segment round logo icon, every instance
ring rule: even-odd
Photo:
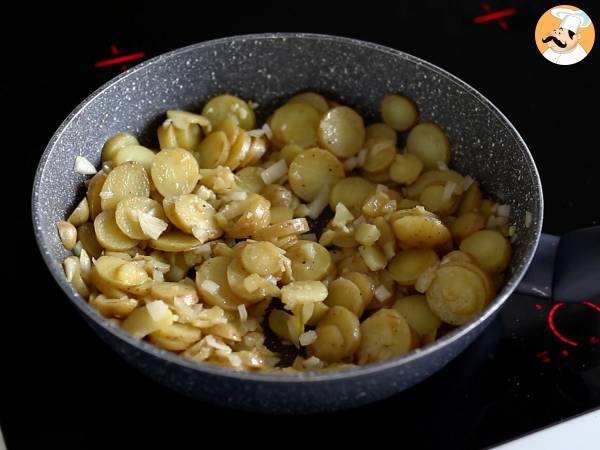
[[[589,16],[582,10],[577,7],[569,5],[559,5],[548,10],[540,17],[535,30],[535,42],[540,53],[550,62],[560,65],[571,65],[582,61],[589,53],[593,46],[595,38],[594,26]]]

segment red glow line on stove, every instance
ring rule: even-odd
[[[573,346],[578,346],[578,343],[567,338],[560,333],[556,327],[554,321],[554,317],[557,310],[565,304],[563,303],[558,303],[552,307],[548,315],[548,324],[552,332],[557,338],[566,343]]]
[[[135,53],[118,57],[99,61],[95,63],[95,67],[100,68],[114,65],[142,58],[146,55],[143,51]]]
[[[514,15],[518,12],[516,8],[508,8],[491,13],[481,15],[474,18],[473,20],[475,24],[479,24],[491,21],[496,20]]]
[[[599,312],[600,312],[600,306],[593,303],[589,301],[583,301],[582,303],[594,309]]]

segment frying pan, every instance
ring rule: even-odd
[[[487,326],[522,279],[535,253],[541,233],[543,210],[542,188],[536,167],[524,141],[504,115],[475,89],[443,70],[416,57],[378,45],[345,38],[307,34],[262,34],[226,38],[189,46],[157,57],[135,67],[107,83],[82,102],[65,120],[49,142],[37,169],[32,198],[34,232],[43,257],[56,281],[83,318],[110,347],[140,371],[169,387],[191,397],[252,411],[300,413],[341,409],[371,402],[402,391],[437,371],[464,350]],[[72,170],[75,157],[81,154],[98,166],[102,146],[106,139],[118,131],[125,131],[141,136],[141,143],[156,148],[155,131],[167,109],[198,110],[205,99],[226,92],[257,102],[259,120],[264,120],[271,111],[292,94],[306,90],[317,91],[355,108],[369,121],[378,120],[378,107],[383,96],[391,92],[401,92],[413,98],[419,106],[423,119],[436,121],[446,130],[452,145],[452,166],[479,181],[486,193],[511,207],[511,219],[516,224],[518,233],[506,283],[489,306],[470,322],[426,346],[394,359],[344,371],[285,375],[239,372],[209,364],[193,362],[134,338],[109,322],[87,304],[66,280],[60,263],[67,254],[56,233],[56,222],[64,219],[83,195],[83,177]],[[553,265],[559,238],[548,238],[540,259],[540,268],[521,289],[550,297]],[[526,223],[526,213],[531,214],[531,223]]]

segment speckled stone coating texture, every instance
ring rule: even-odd
[[[346,38],[301,34],[265,34],[229,38],[197,44],[162,55],[133,68],[100,88],[75,109],[53,136],[40,162],[33,189],[33,213],[34,229],[42,254],[58,284],[86,320],[111,347],[142,372],[184,394],[204,400],[253,411],[299,413],[340,409],[367,403],[400,392],[435,372],[457,355],[483,330],[516,286],[530,262],[539,238],[543,212],[542,190],[536,168],[524,142],[508,120],[484,97],[462,81],[429,63],[395,50]],[[511,219],[517,226],[518,233],[508,282],[495,299],[478,317],[435,342],[400,358],[347,371],[288,375],[239,373],[211,365],[191,362],[144,342],[139,342],[104,319],[78,296],[64,278],[60,263],[67,253],[60,244],[55,224],[66,217],[83,194],[85,177],[74,173],[73,165],[76,155],[83,155],[98,166],[102,146],[106,139],[118,131],[126,131],[142,136],[143,144],[155,146],[155,128],[164,117],[165,110],[174,108],[198,111],[207,98],[222,93],[231,93],[259,104],[258,114],[261,120],[290,95],[307,90],[314,90],[354,107],[370,121],[378,120],[378,107],[383,96],[392,92],[405,93],[417,102],[423,119],[436,121],[447,131],[452,147],[452,166],[481,182],[484,190],[511,206]],[[526,210],[533,215],[531,227],[524,227]]]

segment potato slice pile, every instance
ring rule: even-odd
[[[510,259],[515,227],[508,224],[510,207],[485,199],[477,181],[449,168],[451,143],[440,125],[422,120],[415,102],[403,95],[387,95],[380,106],[383,122],[366,125],[358,112],[311,91],[297,95],[273,112],[264,125],[258,129],[253,104],[229,94],[210,98],[200,113],[170,110],[157,131],[157,146],[144,146],[130,133],[118,133],[107,140],[102,150],[102,169],[87,181],[87,193],[67,219],[57,224],[59,236],[70,255],[64,261],[65,274],[72,287],[102,315],[136,337],[188,358],[241,370],[301,371],[341,369],[396,357],[435,340],[451,326],[463,325],[483,310],[501,286]],[[282,368],[280,356],[265,345],[267,335],[295,347],[298,355],[291,365]],[[311,229],[311,219],[330,217],[323,228]]]

